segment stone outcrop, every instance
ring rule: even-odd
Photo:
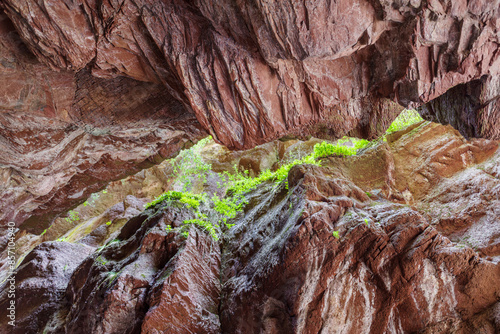
[[[123,77],[111,79],[97,79],[84,70],[77,73],[65,70],[56,72],[41,64],[29,53],[5,15],[0,13],[0,76],[3,84],[0,88],[0,195],[0,221],[3,226],[8,220],[20,224],[30,217],[25,228],[40,233],[53,218],[70,207],[82,202],[92,193],[102,188],[110,181],[122,178],[177,154],[178,150],[206,136],[193,114],[189,113],[158,84],[139,82]]]
[[[47,285],[30,287],[33,297],[40,291],[59,291],[33,315],[20,317],[20,333],[27,328],[43,329],[47,333],[154,333],[158,332],[197,333],[497,333],[500,329],[500,241],[498,234],[500,174],[500,142],[482,139],[467,140],[450,127],[422,121],[375,143],[356,156],[323,158],[321,167],[309,165],[295,166],[289,173],[287,184],[264,183],[244,196],[248,203],[219,241],[214,240],[206,230],[182,222],[194,217],[192,209],[163,202],[120,223],[124,213],[85,236],[69,233],[76,238],[39,244],[24,260],[21,271],[42,253],[62,264],[74,255],[65,250],[76,240],[90,255],[71,267],[63,280],[54,280],[53,268],[41,266],[30,275],[47,278]],[[229,169],[238,161],[269,160],[279,152],[284,157],[312,149],[312,144],[291,140],[232,155],[213,143],[202,151],[208,162],[219,155]],[[142,181],[142,195],[152,191],[150,179],[159,174],[157,166],[129,178],[132,189],[125,190],[126,184],[110,186],[107,191],[130,192]],[[110,229],[115,223],[118,228],[99,240],[95,238],[102,226]],[[116,212],[123,212],[116,207],[98,215],[101,222]],[[134,196],[124,198],[125,205],[136,210]],[[67,286],[63,293],[59,283],[52,286],[55,281]],[[5,296],[0,296],[0,304],[5,302]],[[7,325],[0,321],[0,331]],[[224,163],[214,167],[223,170]]]
[[[271,4],[264,1],[167,1],[137,0],[114,1],[4,0],[0,3],[1,77],[6,84],[0,88],[1,181],[9,187],[2,189],[1,207],[13,208],[2,212],[1,223],[10,220],[20,224],[30,216],[34,221],[46,221],[77,203],[107,182],[135,172],[147,166],[146,158],[154,162],[173,155],[187,142],[199,140],[206,132],[231,149],[247,149],[287,135],[338,138],[346,134],[372,139],[382,133],[403,107],[422,107],[421,112],[428,119],[450,124],[469,137],[499,138],[498,77],[500,66],[498,47],[499,1],[473,0],[386,1],[358,0],[353,2],[311,1],[281,1]]]

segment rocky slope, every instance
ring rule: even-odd
[[[141,212],[140,207],[146,201],[135,198],[155,194],[175,185],[164,180],[161,190],[152,186],[172,172],[170,164],[163,164],[110,186],[93,213],[81,211],[83,221],[72,231],[47,232],[18,267],[18,298],[31,307],[19,313],[15,333],[386,333],[497,333],[500,329],[500,242],[498,226],[500,221],[500,142],[483,139],[468,141],[450,127],[424,122],[392,134],[351,157],[330,156],[322,159],[321,166],[301,165],[292,168],[285,183],[266,182],[245,195],[247,205],[231,222],[235,224],[217,241],[203,228],[182,223],[194,217],[193,208],[166,201]],[[220,161],[213,169],[226,170],[233,164],[248,164],[261,169],[281,163],[279,159],[309,153],[314,142],[276,142],[247,152],[232,153],[212,143],[203,150],[204,162]],[[8,329],[5,322],[6,294],[0,294],[0,330]],[[114,191],[122,195],[133,192],[119,204],[105,198]],[[214,179],[208,179],[197,187],[209,189]],[[266,165],[258,166],[251,161],[268,161]]]
[[[371,139],[383,132],[404,106],[422,107],[421,112],[427,119],[455,126],[464,136],[499,139],[500,120],[498,72],[500,68],[498,47],[500,23],[499,0],[421,0],[291,1],[177,1],[130,0],[120,1],[1,0],[0,5],[0,77],[9,84],[0,86],[0,164],[2,185],[0,199],[1,225],[13,220],[18,226],[30,217],[29,226],[40,220],[42,226],[54,216],[80,203],[92,192],[117,179],[174,154],[187,143],[200,139],[206,132],[231,149],[245,149],[289,135],[340,139],[345,133]]]

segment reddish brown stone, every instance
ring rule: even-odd
[[[499,72],[498,34],[499,14],[496,2],[475,2],[456,1],[452,4],[442,0],[380,3],[366,0],[351,2],[303,2],[281,1],[271,5],[264,2],[199,1],[188,3],[180,1],[160,2],[145,0],[110,1],[101,3],[85,0],[81,6],[59,1],[27,0],[20,2],[5,0],[5,10],[30,48],[40,60],[54,68],[78,70],[88,67],[96,77],[106,78],[125,76],[138,80],[162,84],[173,97],[194,111],[200,123],[219,141],[231,148],[248,148],[291,133],[298,135],[313,134],[337,138],[352,130],[366,137],[379,135],[398,112],[386,101],[395,100],[406,106],[417,106],[430,101],[457,85],[486,77],[495,78]],[[477,135],[493,138],[488,130]],[[483,128],[487,120],[479,119]]]

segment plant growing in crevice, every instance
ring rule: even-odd
[[[68,213],[68,217],[64,218],[68,223],[72,223],[80,220],[79,213],[77,211],[71,210]]]
[[[193,179],[197,178],[206,183],[207,177],[211,169],[211,165],[204,162],[200,152],[212,139],[210,136],[201,140],[189,149],[181,151],[175,159],[169,160],[173,168],[173,172],[172,179],[176,182],[182,184],[182,190],[183,192],[191,190],[193,183]]]
[[[204,139],[190,149],[181,152],[177,158],[171,162],[174,167],[174,177],[178,183],[183,183],[182,191],[167,191],[149,203],[145,205],[146,210],[164,202],[168,206],[176,203],[183,204],[186,208],[194,210],[195,218],[184,220],[184,226],[196,225],[207,231],[214,239],[219,240],[223,225],[229,230],[233,225],[229,222],[236,217],[238,213],[243,211],[244,207],[247,203],[244,195],[264,182],[272,182],[278,185],[284,182],[288,190],[288,175],[293,166],[307,164],[321,166],[320,159],[331,155],[345,156],[357,154],[359,150],[369,145],[369,141],[362,139],[344,137],[335,143],[323,142],[315,145],[312,153],[285,164],[274,171],[265,170],[255,177],[251,177],[248,171],[240,172],[235,164],[233,173],[226,171],[219,174],[218,188],[226,188],[226,195],[222,197],[214,194],[210,197],[206,194],[195,194],[188,191],[192,186],[192,180],[198,177],[205,182],[211,167],[209,164],[204,163],[200,152],[211,138]],[[181,228],[180,233],[187,238],[188,234],[187,230]],[[167,226],[166,231],[170,232],[173,228]]]

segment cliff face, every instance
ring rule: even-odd
[[[2,152],[0,158],[3,183],[9,185],[1,199],[2,207],[10,207],[17,212],[4,212],[0,220],[20,223],[30,216],[40,216],[49,211],[56,213],[75,204],[105,182],[141,168],[145,158],[172,156],[186,142],[198,140],[206,132],[231,149],[244,149],[288,135],[338,138],[347,133],[373,139],[385,130],[403,106],[422,107],[421,112],[428,119],[451,124],[468,137],[499,138],[498,78],[499,64],[499,1],[367,1],[281,1],[273,3],[262,1],[160,1],[138,0],[115,1],[3,0],[1,6],[2,79],[9,84],[0,87]],[[63,162],[46,166],[55,160]]]
[[[110,185],[106,193],[78,209],[81,219],[74,228],[62,220],[41,236],[24,234],[17,242],[27,255],[19,266],[17,277],[18,303],[31,307],[19,309],[15,333],[350,333],[497,333],[500,329],[500,252],[499,225],[500,153],[498,141],[482,140],[467,141],[452,128],[425,122],[391,135],[352,158],[332,156],[322,159],[322,166],[300,165],[291,169],[287,183],[266,182],[245,195],[245,206],[217,241],[206,229],[183,222],[196,217],[194,208],[168,200],[143,211],[144,198],[162,192],[158,185],[169,187],[163,178],[172,173],[171,163],[162,164]],[[202,154],[204,162],[217,162],[213,170],[226,171],[234,164],[254,166],[254,172],[281,162],[275,159],[311,151],[311,142],[277,142],[246,152],[232,153],[214,144],[203,147]],[[6,288],[0,296],[0,331],[6,331]],[[201,186],[216,189],[217,174],[210,172]]]
[[[15,333],[334,333],[496,333],[500,331],[499,165],[500,115],[500,0],[343,0],[337,1],[183,0],[0,0],[0,260],[0,283],[8,273],[6,223],[12,221],[19,227],[16,237],[18,315]],[[204,161],[211,161],[214,172],[231,171],[234,164],[254,175],[310,150],[317,141],[297,142],[310,136],[331,139],[349,135],[370,139],[380,136],[404,107],[417,108],[424,118],[456,128],[425,122],[395,133],[354,157],[328,157],[318,166],[295,166],[288,175],[288,186],[265,183],[244,196],[246,205],[217,241],[205,229],[183,222],[197,217],[191,208],[166,202],[145,210],[143,205],[176,184],[171,184],[172,164],[161,162],[210,134],[219,144],[204,148]],[[222,178],[214,174],[196,186],[223,195]],[[8,299],[3,287],[0,294],[0,333],[11,329],[5,322]]]
[[[384,118],[391,119],[395,116],[388,111],[387,99],[414,107],[429,102],[455,86],[483,78],[497,77],[500,66],[500,59],[498,54],[499,0],[447,1],[443,0],[421,1],[280,1],[272,4],[264,1],[161,1],[135,0],[99,2],[89,1],[84,2],[40,0],[18,1],[4,0],[5,11],[30,49],[40,61],[52,69],[77,72],[86,69],[99,78],[128,77],[139,81],[161,84],[166,92],[195,113],[199,121],[214,137],[230,148],[248,148],[293,132],[318,132],[318,125],[329,125],[334,136],[341,136],[350,131],[357,131],[369,137],[379,134],[384,126]],[[494,137],[499,135],[483,130],[486,121],[477,116],[476,135]],[[487,101],[491,104],[500,93],[493,88]],[[498,111],[494,102],[491,107],[498,117]],[[499,86],[489,80],[485,85]]]

